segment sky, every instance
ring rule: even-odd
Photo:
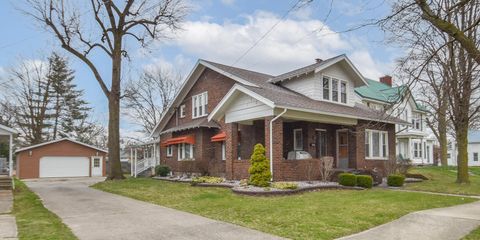
[[[188,0],[190,11],[182,25],[182,29],[167,39],[163,39],[153,42],[146,50],[129,41],[130,61],[124,61],[124,79],[136,77],[144,68],[153,67],[179,72],[186,77],[196,62],[200,58],[274,75],[279,74],[313,63],[316,58],[325,59],[341,54],[346,54],[365,77],[375,79],[395,71],[395,61],[401,54],[400,50],[387,44],[385,34],[376,27],[366,27],[353,31],[344,32],[369,20],[381,17],[389,13],[388,1],[358,0],[315,0],[306,7],[287,13],[298,0]],[[58,42],[53,35],[20,10],[22,6],[16,1],[0,1],[0,29],[3,34],[0,38],[0,82],[8,76],[8,69],[18,65],[22,59],[37,60],[44,60],[52,51],[56,51],[68,57],[76,77],[75,81],[79,88],[84,89],[86,98],[93,108],[95,119],[106,124],[108,115],[107,100],[90,71],[83,64],[60,48]],[[138,128],[129,118],[123,118],[121,125],[122,134],[142,137],[136,132]],[[99,55],[95,60],[103,76],[109,76],[110,63],[108,59]],[[266,36],[255,45],[267,32]],[[248,53],[243,54],[254,45]]]

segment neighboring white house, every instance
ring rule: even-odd
[[[431,131],[428,127],[425,121],[427,112],[425,108],[417,103],[406,85],[392,87],[392,77],[388,76],[384,76],[378,81],[367,79],[369,85],[356,88],[355,91],[364,104],[371,108],[379,110],[387,110],[387,112],[406,121],[411,123],[411,125],[396,125],[396,151],[398,156],[404,159],[410,159],[413,164],[433,164],[434,155],[433,150],[435,143],[435,138],[431,136]]]
[[[468,149],[467,147],[468,155],[468,166],[480,166],[479,153],[480,155],[480,130],[469,130],[468,137]],[[448,161],[448,165],[455,166],[457,165],[457,154],[458,154],[456,141],[450,140],[448,144],[448,156],[447,154]]]

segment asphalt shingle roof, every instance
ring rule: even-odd
[[[274,84],[269,81],[271,79],[275,79],[271,75],[265,74],[212,62],[206,61],[210,64],[224,71],[241,78],[259,87],[257,87],[242,85],[246,88],[268,99],[273,102],[278,106],[288,107],[335,114],[339,114],[357,117],[360,119],[382,121],[400,123],[405,123],[403,120],[388,116],[382,112],[369,108],[361,104],[355,104],[355,106],[351,106],[315,100],[280,85]],[[317,63],[310,66],[317,66],[322,63]]]
[[[207,121],[209,120],[205,117],[197,119],[195,119],[186,123],[170,128],[160,133],[165,133],[174,132],[191,129],[196,128],[204,127],[209,128],[220,128],[220,126],[216,123],[212,121]]]

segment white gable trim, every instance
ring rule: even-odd
[[[12,128],[8,127],[4,125],[1,125],[0,123],[0,129],[1,129],[12,134],[17,134],[18,132],[18,131]]]
[[[208,116],[208,121],[211,121],[213,119],[219,119],[221,113],[224,113],[225,109],[227,106],[228,101],[232,98],[235,93],[240,92],[245,94],[263,103],[271,108],[275,108],[275,103],[270,100],[236,83],[222,99],[219,103]]]
[[[349,58],[345,55],[340,55],[334,60],[329,62],[329,63],[322,65],[321,65],[317,68],[315,70],[316,73],[326,69],[327,68],[333,65],[338,63],[343,60],[345,60],[349,66],[353,69],[356,74],[361,80],[364,84],[368,86],[368,82],[366,80],[356,67],[353,64]]]
[[[94,146],[77,141],[72,139],[66,138],[61,138],[63,139],[59,139],[34,145],[27,147],[19,149],[14,153],[16,153],[35,148],[51,144],[56,143],[63,141],[69,141],[83,146],[97,150],[103,152],[107,153],[109,152],[105,150]]]
[[[210,69],[230,78],[237,82],[241,83],[248,86],[259,87],[246,80],[235,75],[233,75],[218,68],[211,64],[210,64],[203,60],[198,60],[196,64],[192,70],[189,74],[179,90],[171,104],[167,108],[167,109],[161,117],[159,122],[156,125],[152,132],[151,132],[149,137],[153,138],[156,133],[160,134],[159,131],[161,129],[165,126],[169,118],[167,115],[171,115],[171,111],[179,105],[179,101],[182,101],[196,82],[205,68],[210,68]]]

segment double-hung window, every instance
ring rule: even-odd
[[[346,104],[347,102],[347,82],[334,78],[327,76],[323,76],[322,81],[323,92],[322,90],[324,100]]]
[[[303,150],[303,138],[302,129],[294,129],[294,150]]]
[[[173,155],[173,145],[169,145],[168,147],[167,145],[166,152],[166,156],[168,157],[172,157]]]
[[[192,144],[184,143],[180,143],[182,144],[178,144],[178,160],[192,160],[194,159],[193,154],[194,151],[193,146]]]
[[[415,113],[412,116],[412,126],[413,128],[418,130],[422,130],[422,118],[421,114]]]
[[[417,158],[422,158],[422,144],[418,142],[414,142],[413,145],[414,153],[414,157]]]
[[[185,116],[185,105],[181,105],[180,108],[180,118],[184,118]]]
[[[478,152],[474,152],[473,155],[473,161],[478,162]]]
[[[205,116],[209,113],[207,112],[208,100],[208,92],[203,92],[203,93],[196,95],[192,97],[192,118],[196,118]]]
[[[387,159],[388,157],[388,132],[384,131],[375,130],[371,130],[367,129],[366,131],[365,129],[365,157],[368,159]]]

